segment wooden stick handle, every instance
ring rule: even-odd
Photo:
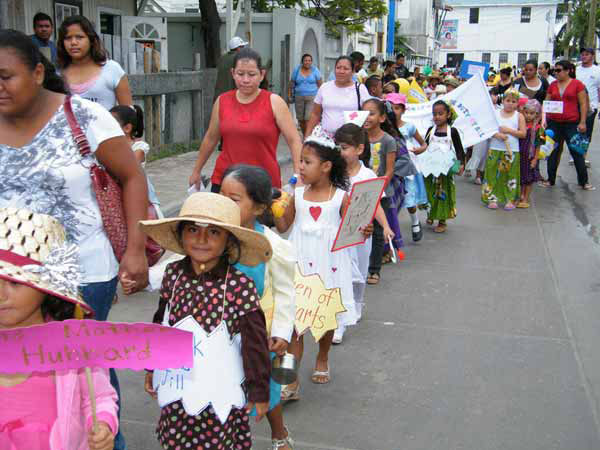
[[[93,430],[94,433],[97,432],[98,427],[96,411],[96,403],[95,390],[92,377],[91,371],[89,367],[87,367],[83,370],[85,370],[86,377],[91,405],[92,416]]]

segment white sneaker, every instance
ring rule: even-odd
[[[572,159],[569,160],[569,165],[574,165],[574,160]]]
[[[587,168],[590,168],[591,166],[591,164],[589,160],[585,160],[585,164]]]

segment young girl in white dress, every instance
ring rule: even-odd
[[[370,160],[369,142],[365,131],[355,123],[347,123],[337,130],[335,136],[335,143],[340,146],[342,156],[346,162],[348,175],[352,186],[361,181],[377,178],[376,174],[364,164]],[[363,244],[353,246],[349,248],[352,259],[352,276],[354,299],[357,316],[357,322],[361,320],[364,309],[364,295],[372,245],[372,239],[368,238]],[[379,206],[376,212],[375,219],[382,226],[385,242],[393,238],[394,234],[389,225],[383,209]],[[336,336],[334,332],[334,345]]]
[[[356,323],[356,314],[353,296],[351,257],[348,249],[331,252],[343,213],[348,203],[347,191],[349,184],[345,162],[339,149],[327,134],[318,125],[311,135],[306,139],[301,153],[300,170],[300,178],[304,186],[295,189],[294,201],[289,204],[283,216],[275,221],[278,231],[282,233],[287,231],[292,224],[294,225],[290,238],[295,248],[299,266],[303,275],[319,274],[327,289],[340,288],[342,302],[347,312],[337,315],[338,326],[345,327]],[[317,384],[330,383],[331,377],[328,357],[334,334],[332,329],[319,340],[319,350],[311,380]],[[303,336],[294,335],[288,351],[294,354],[299,364],[303,354]],[[299,386],[298,381],[284,388],[283,397],[297,399]]]

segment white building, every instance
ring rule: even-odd
[[[458,66],[463,59],[490,63],[494,67],[498,68],[506,64],[522,67],[527,59],[552,62],[553,58],[555,22],[558,4],[563,0],[447,0],[446,4],[452,7],[452,11],[448,11],[441,24],[439,65]]]
[[[401,27],[395,31],[405,37],[409,46],[413,51],[415,55],[429,58],[430,62],[434,57],[435,45],[435,20],[436,10],[434,7],[434,0],[395,0],[395,18]]]

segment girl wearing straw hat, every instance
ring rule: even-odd
[[[140,222],[142,229],[164,248],[186,256],[181,260],[171,263],[166,268],[160,293],[159,306],[153,322],[176,327],[189,322],[205,337],[200,341],[203,360],[195,365],[189,376],[193,383],[197,380],[207,380],[194,385],[193,393],[181,395],[178,400],[161,401],[161,386],[155,382],[151,373],[146,376],[145,389],[151,396],[157,396],[162,408],[157,430],[159,441],[164,449],[195,448],[227,450],[252,447],[248,413],[256,406],[258,422],[269,408],[270,359],[267,340],[265,317],[259,305],[259,298],[254,281],[233,266],[237,263],[252,266],[267,262],[271,258],[272,250],[268,239],[262,234],[242,227],[240,209],[233,200],[217,194],[204,192],[192,194],[184,203],[178,217]],[[222,353],[213,337],[224,334],[228,343]],[[196,398],[207,399],[199,408],[192,405]],[[230,366],[222,367],[222,360],[229,361]],[[216,358],[203,355],[213,355],[218,347]],[[223,376],[222,370],[229,371],[228,376]],[[230,376],[235,371],[239,376]]]
[[[101,369],[91,369],[95,392],[97,427],[93,432],[91,403],[84,369],[38,373],[0,375],[0,449],[41,449],[45,450],[74,449],[108,450],[113,448],[115,435],[118,431],[117,396],[109,381],[108,371]],[[80,272],[77,246],[65,244],[65,230],[54,217],[14,208],[0,208],[0,329],[15,329],[43,324],[48,321],[72,319],[76,316],[91,315],[93,310],[83,301],[78,291]]]

